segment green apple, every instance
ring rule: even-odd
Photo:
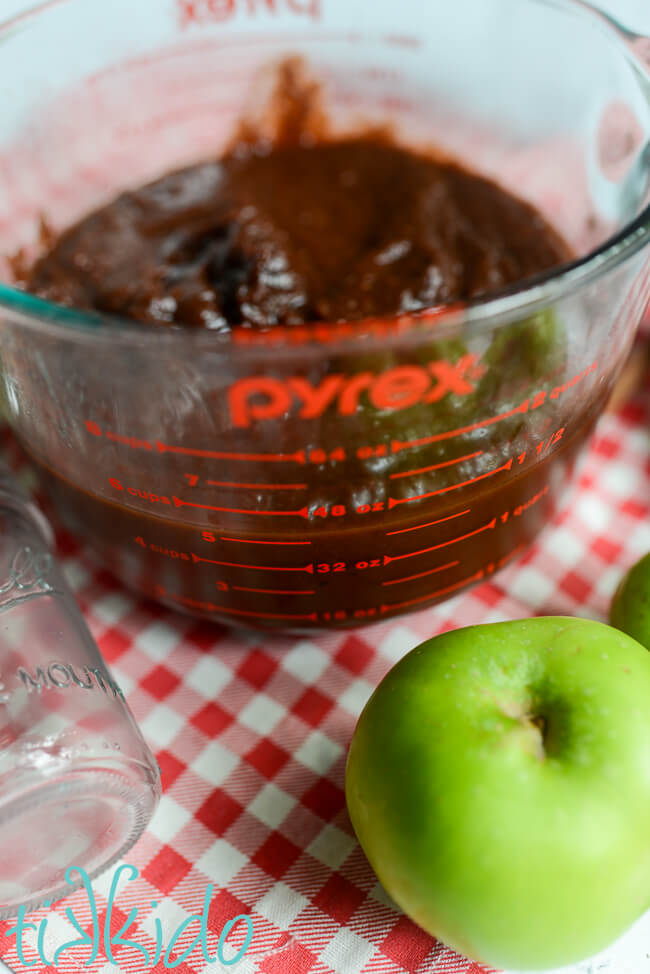
[[[373,694],[360,717],[349,752],[346,774],[347,805],[357,837],[384,887],[399,906],[426,931],[472,959],[500,968],[541,969],[576,962],[606,947],[650,907],[650,653],[625,634],[601,624],[581,619],[547,617],[467,628],[447,633],[419,646],[398,663]]]
[[[636,639],[650,651],[650,553],[633,567],[621,584],[614,597],[610,617],[612,625]]]

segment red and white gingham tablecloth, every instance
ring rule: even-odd
[[[163,958],[153,965],[158,918],[167,939],[185,918],[202,911],[207,887],[212,883],[207,939],[212,955],[226,922],[243,913],[251,916],[255,936],[244,959],[235,967],[206,963],[198,946],[177,969],[182,974],[229,970],[250,974],[480,974],[488,969],[457,956],[422,932],[389,902],[356,842],[346,813],[343,788],[346,753],[358,716],[369,695],[393,664],[423,639],[453,627],[542,614],[576,614],[604,620],[613,591],[625,570],[650,549],[650,390],[647,386],[617,414],[603,417],[564,510],[525,557],[492,580],[441,606],[362,630],[305,638],[243,635],[187,619],[137,599],[95,566],[65,535],[59,538],[61,560],[88,622],[160,763],[165,794],[152,824],[126,859],[140,871],[136,881],[122,880],[112,911],[111,932],[117,932],[134,908],[139,912],[126,937],[149,949],[149,967],[142,952],[128,946],[114,949],[120,972],[166,971]],[[626,938],[596,962],[575,968],[583,972],[608,970],[616,974],[650,974],[650,914]],[[68,906],[91,928],[86,896],[82,892],[28,919],[49,918],[43,943],[45,955],[79,936],[64,912]],[[102,949],[91,967],[84,966],[89,951],[66,951],[56,968],[38,961],[31,971],[116,972]],[[17,972],[24,972],[5,924],[0,926],[0,957]],[[94,883],[101,924],[104,920],[113,870]],[[228,941],[227,956],[232,957],[246,931],[240,921]],[[198,932],[198,920],[176,947],[178,956]],[[18,463],[17,451],[8,439],[6,452]],[[26,960],[37,953],[26,946]]]

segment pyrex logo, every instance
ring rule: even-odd
[[[321,0],[176,0],[180,27],[184,29],[194,25],[202,26],[229,22],[237,18],[254,18],[261,14],[281,15],[287,14],[319,20],[321,16]]]
[[[369,405],[377,410],[394,412],[422,404],[426,405],[438,403],[449,393],[464,397],[475,391],[475,383],[485,372],[476,355],[465,355],[454,363],[443,360],[432,362],[425,366],[399,366],[381,373],[364,372],[348,376],[337,374],[327,376],[316,386],[303,377],[292,377],[283,380],[264,376],[242,379],[234,383],[228,391],[228,402],[232,424],[238,428],[246,428],[258,422],[280,418],[291,413],[302,419],[317,419],[329,409],[335,409],[341,417],[352,415],[362,407],[364,398]]]

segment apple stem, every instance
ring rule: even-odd
[[[536,739],[536,755],[540,761],[546,760],[546,738],[548,727],[548,723],[546,719],[543,715],[531,715],[526,716],[524,720],[530,727],[535,727],[538,732]]]
[[[546,718],[542,715],[538,715],[532,716],[531,714],[527,719],[540,730],[543,742],[545,740],[548,726]]]

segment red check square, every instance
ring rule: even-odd
[[[207,924],[210,931],[215,933],[219,936],[228,922],[239,916],[249,914],[250,910],[247,904],[227,890],[223,889],[214,893],[210,904]],[[233,941],[236,938],[233,933]]]
[[[316,962],[316,956],[297,942],[293,942],[286,949],[263,960],[258,967],[260,974],[309,974]]]
[[[170,788],[186,768],[185,764],[168,751],[162,750],[156,754],[161,773],[163,792]]]
[[[151,861],[144,870],[143,875],[151,884],[163,893],[168,894],[182,881],[192,868],[191,864],[182,856],[169,846],[165,846]]]
[[[561,590],[567,594],[577,602],[583,602],[591,591],[592,586],[582,578],[575,572],[570,572],[563,578],[560,586]]]
[[[216,737],[221,733],[232,723],[234,718],[216,702],[209,702],[200,710],[190,718],[192,724],[210,738]]]
[[[437,942],[412,922],[405,917],[401,917],[381,944],[382,953],[409,974],[415,974],[435,947]]]
[[[287,763],[290,756],[286,751],[276,745],[270,739],[263,739],[250,751],[245,756],[247,761],[268,780],[272,779]]]
[[[165,667],[160,665],[150,672],[141,682],[141,687],[144,689],[158,700],[163,700],[179,686],[180,682],[180,678]]]
[[[209,829],[217,835],[222,835],[236,820],[243,812],[242,806],[221,789],[216,789],[203,803],[196,813],[196,818]]]
[[[302,796],[301,803],[327,821],[333,818],[345,808],[345,798],[343,790],[322,777]]]
[[[132,644],[132,638],[118,629],[110,629],[103,634],[99,640],[99,644],[102,654],[108,663],[115,662],[122,656],[124,652],[131,648]]]
[[[613,563],[617,561],[622,551],[622,546],[604,537],[600,537],[595,540],[590,549],[600,558],[607,563]]]
[[[262,689],[268,682],[276,671],[278,666],[277,662],[266,654],[259,650],[253,650],[245,659],[237,669],[237,674],[257,689]]]
[[[253,856],[253,863],[277,880],[281,879],[301,854],[301,849],[278,832],[273,832]]]
[[[292,707],[292,712],[297,716],[301,718],[307,723],[314,727],[318,727],[333,707],[333,701],[324,695],[318,690],[312,687],[307,690]]]
[[[358,677],[368,665],[374,656],[374,651],[367,643],[355,636],[350,636],[343,644],[337,653],[335,659],[338,664]]]
[[[349,920],[364,900],[367,895],[338,873],[334,873],[314,898],[314,905],[341,925],[347,924]]]

